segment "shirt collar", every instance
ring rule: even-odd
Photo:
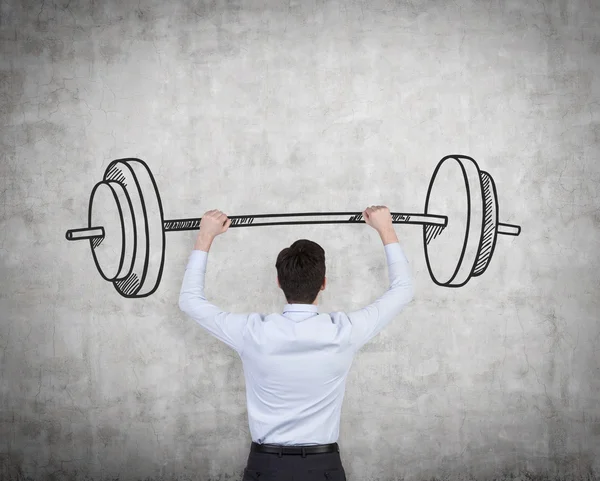
[[[283,309],[283,313],[290,312],[299,312],[318,313],[318,305],[310,304],[286,304]]]

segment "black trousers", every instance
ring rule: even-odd
[[[244,471],[242,481],[346,481],[345,471],[342,465],[339,452],[298,455],[299,454],[283,454],[255,452],[251,451],[248,456],[247,465]]]

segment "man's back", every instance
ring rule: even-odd
[[[373,303],[362,309],[347,314],[343,312],[319,313],[318,306],[311,304],[286,304],[282,314],[250,314],[240,356],[243,362],[246,384],[248,415],[252,439],[259,443],[288,445],[301,444],[324,444],[336,442],[339,435],[339,423],[347,376],[356,352],[386,326],[412,298],[413,292],[408,263],[398,243],[392,243],[385,246],[390,284],[389,289]]]
[[[246,345],[241,355],[246,382],[248,413],[251,434],[254,441],[260,443],[289,445],[298,444],[324,444],[337,441],[339,431],[340,410],[344,394],[345,382],[354,354],[349,343],[351,325],[340,316],[331,317],[327,314],[318,314],[315,305],[287,305],[283,315],[271,314],[262,319],[256,318],[249,327]]]

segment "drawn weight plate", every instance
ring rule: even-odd
[[[495,249],[498,234],[499,214],[499,209],[495,184],[492,177],[487,172],[481,171],[480,174],[483,196],[483,213],[484,219],[481,234],[480,246],[476,264],[474,267],[472,275],[474,277],[482,275],[486,270],[489,265]]]
[[[90,239],[92,254],[97,268],[102,277],[109,282],[125,278],[131,273],[135,254],[135,243],[136,233],[132,210],[131,202],[125,188],[120,183],[112,181],[97,183],[92,191],[90,199],[88,222],[89,226],[100,225],[104,226],[104,237],[99,239]]]
[[[104,181],[111,181],[121,184],[125,190],[131,205],[133,227],[128,229],[129,233],[134,230],[135,234],[131,239],[134,244],[134,254],[131,270],[124,278],[118,280],[113,283],[118,292],[125,297],[144,297],[153,293],[159,285],[164,265],[164,256],[165,234],[163,228],[163,211],[157,187],[154,179],[146,164],[136,159],[120,159],[110,163],[105,172]],[[122,219],[123,224],[127,219]]]
[[[478,258],[483,221],[483,195],[479,168],[474,160],[465,156],[447,156],[438,163],[430,183],[425,204],[425,214],[444,212],[448,218],[448,225],[443,228],[439,226],[424,226],[423,231],[426,262],[431,277],[437,285],[448,287],[460,287],[467,283],[473,271]]]

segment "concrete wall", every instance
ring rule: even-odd
[[[215,207],[231,214],[361,209],[371,204],[385,204],[397,211],[422,211],[431,173],[444,154],[471,155],[497,182],[502,221],[522,225],[520,237],[500,237],[488,272],[458,290],[435,286],[426,269],[420,227],[398,226],[397,231],[415,272],[416,298],[408,310],[358,354],[349,377],[339,442],[349,480],[592,480],[600,473],[600,161],[600,4],[597,0],[525,1],[213,1],[5,1],[0,2],[0,393],[0,480],[47,479],[199,479],[205,481],[240,480],[250,445],[241,362],[235,353],[183,316],[176,304],[193,232],[169,234],[163,278],[158,291],[145,299],[126,299],[97,274],[87,242],[66,242],[65,230],[86,226],[90,192],[112,159],[133,156],[146,160],[160,189],[166,217],[193,217]],[[363,225],[233,229],[216,240],[210,253],[207,294],[214,303],[234,312],[280,312],[285,300],[276,286],[274,262],[278,251],[300,237],[318,241],[327,252],[328,283],[320,310],[351,310],[370,302],[387,287],[386,261],[376,233]]]

